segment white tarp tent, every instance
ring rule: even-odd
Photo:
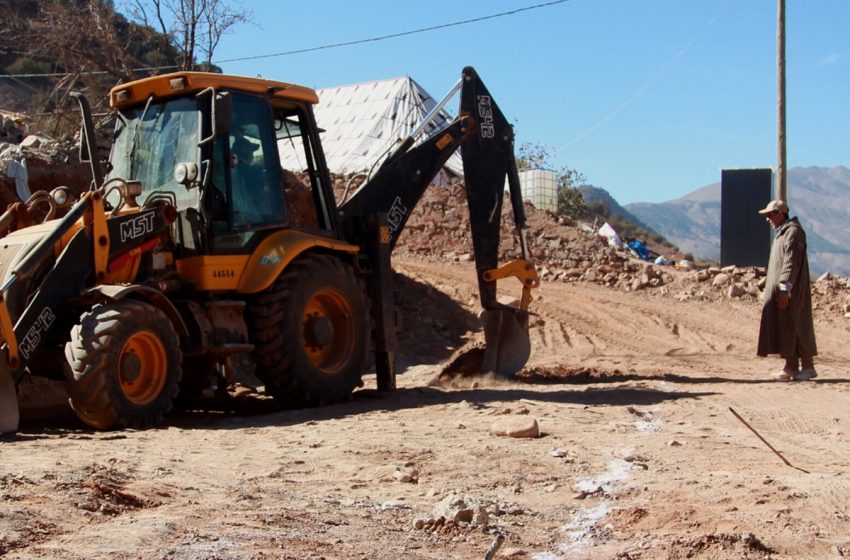
[[[409,133],[413,131],[436,106],[437,102],[417,83],[409,77],[398,78],[316,90],[320,101],[314,108],[317,124],[324,131],[321,135],[324,151],[330,171],[338,173],[369,172],[377,167]],[[451,156],[439,178],[435,178],[435,183],[446,183],[453,177],[462,177],[462,162],[458,152]],[[279,142],[282,166],[289,169],[300,169],[296,157],[286,142]],[[451,121],[453,117],[445,111],[441,111],[425,130],[419,141]]]

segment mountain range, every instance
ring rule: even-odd
[[[850,245],[846,242],[850,237],[850,169],[843,166],[829,167],[796,167],[788,170],[787,181],[788,202],[792,216],[798,216],[807,233],[809,262],[812,274],[816,276],[828,271],[835,275],[850,276]],[[646,226],[664,236],[686,253],[692,253],[695,257],[719,261],[720,245],[721,183],[717,182],[698,189],[678,199],[660,203],[630,203],[622,208]],[[618,205],[611,204],[612,214]]]

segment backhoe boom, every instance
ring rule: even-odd
[[[527,332],[527,310],[531,289],[540,284],[531,262],[524,230],[526,221],[515,160],[513,129],[473,68],[467,66],[462,72],[460,112],[455,121],[414,147],[411,138],[406,139],[377,172],[352,198],[340,205],[343,226],[349,241],[363,245],[369,239],[366,224],[375,222],[368,216],[385,213],[389,226],[389,244],[392,249],[423,193],[448,159],[456,150],[461,149],[471,231],[487,349],[482,369],[506,375],[513,373],[526,363],[530,350]],[[520,240],[522,257],[497,274],[502,210],[506,178],[512,202],[514,220]],[[498,304],[496,280],[508,275],[515,276],[522,284],[523,292],[519,308]]]

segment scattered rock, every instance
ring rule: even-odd
[[[413,467],[407,466],[397,466],[393,474],[393,477],[400,482],[409,483],[418,483],[419,471]]]
[[[583,500],[591,496],[604,493],[602,486],[598,486],[598,487],[592,490],[582,490],[573,496],[573,499],[579,500]]]
[[[540,432],[538,422],[536,418],[527,416],[512,416],[497,420],[491,427],[491,432],[497,436],[505,436],[517,438],[535,438],[540,436]]]
[[[412,509],[411,505],[401,500],[391,500],[384,502],[380,505],[380,509],[383,511],[389,510]]]
[[[745,292],[742,284],[738,283],[734,283],[728,286],[727,293],[727,297],[730,299],[735,299],[740,298],[747,292]]]
[[[648,460],[645,456],[638,453],[636,451],[634,448],[625,448],[615,453],[615,455],[621,459],[626,462],[633,463],[644,463]]]
[[[456,523],[464,523],[474,526],[487,526],[489,523],[489,514],[484,506],[475,499],[468,497],[463,497],[453,494],[443,499],[432,509],[437,519],[444,519]]]

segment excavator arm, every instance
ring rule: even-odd
[[[340,206],[344,233],[351,242],[363,244],[368,241],[366,225],[375,221],[370,216],[386,214],[388,235],[386,240],[392,249],[412,212],[432,180],[455,151],[461,150],[480,298],[486,345],[481,371],[511,376],[525,364],[530,354],[528,330],[528,305],[531,300],[530,291],[540,283],[531,261],[524,230],[526,221],[514,154],[514,137],[512,128],[474,69],[469,66],[463,70],[460,83],[461,99],[459,116],[446,127],[415,146],[413,137],[406,139],[364,186]],[[520,241],[522,256],[516,260],[499,267],[498,256],[500,225],[506,178],[512,202],[514,220]],[[509,277],[516,277],[523,287],[519,307],[505,306],[497,301],[497,281]],[[445,99],[435,111],[444,105]]]

